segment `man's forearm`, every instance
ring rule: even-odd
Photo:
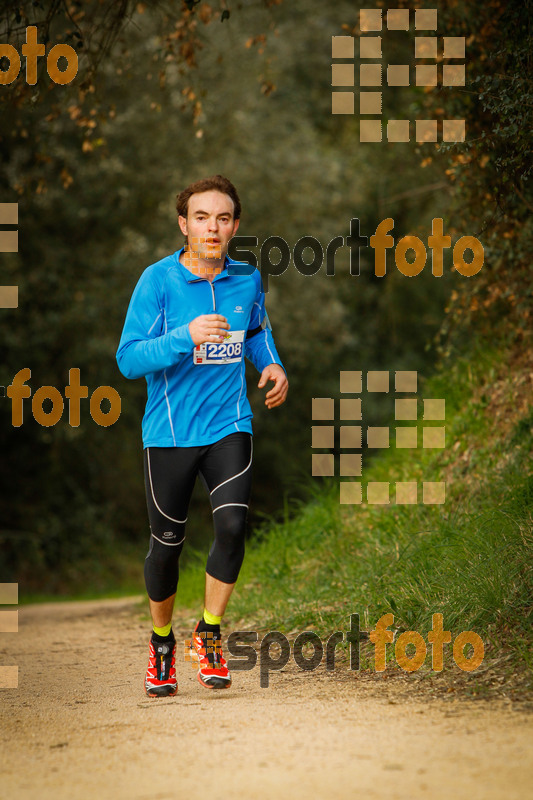
[[[264,329],[245,341],[245,352],[246,356],[254,365],[260,373],[268,365],[275,363],[284,368],[275,346],[271,331],[268,329]]]
[[[191,338],[188,323],[166,334],[150,339],[141,339],[129,338],[123,334],[117,353],[117,362],[120,370],[126,378],[135,379],[150,373],[160,371],[175,364],[195,347]]]

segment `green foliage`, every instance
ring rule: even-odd
[[[270,235],[282,235],[292,249],[302,235],[313,235],[325,246],[334,236],[348,236],[350,217],[359,216],[362,233],[370,237],[381,217],[394,215],[397,234],[430,230],[431,213],[444,210],[448,198],[438,192],[397,199],[406,184],[416,181],[417,161],[407,159],[405,152],[358,149],[356,120],[334,118],[330,112],[329,33],[343,33],[340,20],[353,17],[353,4],[347,1],[337,8],[317,4],[313,15],[306,4],[249,4],[221,23],[202,6],[178,11],[163,38],[165,11],[159,4],[139,9],[96,70],[90,84],[48,88],[47,76],[40,76],[34,100],[4,92],[0,131],[0,172],[4,188],[3,201],[20,202],[20,253],[3,256],[3,283],[19,285],[20,308],[0,312],[5,354],[0,383],[6,387],[20,368],[31,367],[31,390],[46,384],[64,389],[70,367],[78,367],[90,394],[101,384],[116,388],[122,399],[122,415],[111,429],[98,428],[83,401],[80,429],[69,428],[67,413],[55,427],[45,429],[32,421],[27,400],[24,426],[12,429],[9,402],[0,407],[3,445],[10,458],[0,462],[2,538],[6,546],[2,577],[18,576],[32,591],[77,588],[76,574],[102,550],[110,572],[121,563],[124,541],[144,549],[148,531],[143,492],[140,429],[145,393],[143,381],[127,381],[119,374],[114,357],[129,298],[142,269],[181,245],[174,212],[174,193],[201,174],[226,173],[240,189],[244,210],[240,233],[258,236],[260,244]],[[413,282],[395,272],[380,281],[371,276],[373,265],[363,257],[361,276],[349,276],[347,248],[339,250],[335,276],[301,276],[292,264],[280,278],[271,278],[267,304],[276,339],[292,383],[286,407],[268,412],[253,369],[247,374],[255,417],[256,452],[252,533],[261,514],[280,516],[287,495],[302,495],[301,477],[309,473],[311,397],[337,393],[339,369],[422,367],[432,358],[425,348],[439,327],[450,282],[425,279]],[[200,491],[193,499],[188,541],[203,547],[212,536],[209,509]],[[66,26],[58,18],[53,34],[60,41]],[[103,18],[87,16],[81,25],[98,26]],[[142,562],[139,558],[138,581],[142,585]]]
[[[375,279],[369,251],[362,251],[361,276],[350,275],[347,248],[338,251],[335,276],[301,276],[292,264],[282,276],[271,279],[267,303],[278,347],[288,370],[291,386],[287,406],[268,413],[253,370],[248,370],[256,439],[253,531],[261,514],[279,519],[288,495],[303,497],[302,477],[309,474],[311,398],[337,396],[339,369],[417,369],[428,375],[435,361],[434,338],[446,313],[442,349],[469,344],[472,323],[494,332],[497,318],[509,337],[526,330],[530,317],[531,289],[526,241],[531,232],[527,153],[530,108],[528,3],[508,10],[501,4],[438,4],[446,35],[467,35],[467,89],[425,94],[413,87],[385,93],[385,117],[396,118],[399,109],[418,106],[424,119],[433,114],[467,118],[468,143],[452,147],[359,145],[357,117],[331,115],[330,34],[353,32],[358,7],[347,0],[337,4],[260,2],[233,9],[230,18],[208,2],[167,12],[165,4],[84,3],[85,18],[70,23],[63,15],[68,4],[53,4],[60,15],[47,22],[51,43],[79,32],[80,81],[69,87],[50,87],[45,74],[29,92],[21,80],[0,94],[0,172],[4,201],[20,202],[20,253],[2,256],[3,284],[19,284],[20,309],[0,311],[1,336],[6,351],[0,381],[5,387],[20,368],[31,367],[33,391],[40,385],[66,386],[70,367],[78,367],[90,393],[99,385],[115,386],[122,398],[122,416],[112,429],[98,429],[82,402],[82,426],[71,430],[66,418],[48,430],[26,417],[23,427],[12,429],[8,402],[0,408],[3,452],[9,455],[0,462],[3,579],[18,575],[37,591],[52,570],[57,578],[50,590],[76,587],[80,571],[103,551],[110,573],[121,561],[125,541],[141,550],[147,537],[140,454],[140,426],[145,394],[143,382],[123,380],[113,361],[129,297],[143,268],[180,246],[173,205],[176,191],[201,175],[220,172],[232,178],[243,198],[242,234],[283,237],[292,248],[302,235],[313,235],[325,246],[334,236],[348,236],[350,218],[360,218],[362,234],[370,237],[381,219],[393,216],[395,239],[412,232],[426,242],[433,217],[441,216],[450,235],[478,234],[486,247],[486,266],[476,279],[465,279],[450,270],[438,281],[427,272],[415,279],[401,276],[389,255],[388,276]],[[190,538],[197,547],[211,538],[211,522],[203,496],[192,502]],[[402,63],[412,45],[402,36],[384,43],[389,56]],[[16,2],[7,11],[25,8],[22,26],[41,19],[41,7]],[[372,408],[372,419],[383,418],[387,403]],[[104,23],[109,12],[119,27]]]
[[[489,4],[478,2],[460,4],[444,3],[438,14],[447,36],[466,36],[466,86],[461,91],[455,88],[425,95],[422,108],[426,114],[444,113],[445,117],[455,119],[465,118],[467,135],[465,144],[440,146],[441,155],[448,160],[447,173],[453,187],[453,219],[457,225],[467,225],[483,243],[485,250],[485,265],[481,273],[453,294],[441,337],[441,352],[462,348],[467,339],[466,332],[474,328],[487,335],[496,324],[520,336],[530,328],[532,287],[530,261],[533,238],[533,196],[531,182],[531,154],[533,119],[533,83],[532,79],[533,35],[531,28],[532,2],[509,3],[496,1]]]
[[[505,375],[505,360],[514,360],[509,350],[488,352],[483,346],[475,359],[458,362],[424,386],[424,396],[439,396],[444,386],[453,386],[453,392],[447,399],[447,435],[450,446],[436,456],[434,451],[389,451],[365,470],[365,481],[440,480],[447,475],[446,506],[339,506],[338,483],[333,481],[316,498],[276,525],[267,524],[258,545],[249,549],[230,609],[230,623],[289,631],[311,628],[323,636],[334,630],[346,628],[350,613],[359,613],[367,631],[383,613],[393,612],[395,629],[429,631],[433,613],[443,613],[445,626],[454,636],[463,630],[475,630],[483,637],[492,658],[491,640],[498,641],[498,653],[510,654],[515,663],[532,658],[530,634],[533,591],[533,485],[528,468],[533,441],[532,410],[519,417],[508,432],[506,422],[516,399],[510,391],[502,395],[490,391],[501,379],[510,390],[514,381]],[[487,403],[486,394],[500,405],[497,411]]]

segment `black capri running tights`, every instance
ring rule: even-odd
[[[211,445],[192,447],[149,447],[144,450],[145,485],[151,533],[149,549],[145,562],[144,572],[147,591],[150,598],[159,603],[176,592],[179,574],[179,559],[185,537],[185,526],[190,498],[198,473],[208,491],[212,505],[215,537],[207,559],[206,573],[225,583],[234,583],[237,579],[244,556],[245,528],[251,485],[252,435],[240,432],[231,434]]]

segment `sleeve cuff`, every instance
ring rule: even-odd
[[[177,354],[184,354],[193,350],[195,346],[191,336],[188,323],[172,331],[173,345],[173,351]]]

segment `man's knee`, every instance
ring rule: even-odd
[[[246,515],[247,509],[239,506],[230,506],[215,511],[215,540],[209,554],[207,565],[207,572],[225,583],[234,583],[237,579],[244,556]]]
[[[176,592],[179,574],[179,558],[183,545],[183,541],[174,546],[160,544],[152,535],[149,550],[144,565],[144,574],[147,591],[150,598],[156,602],[161,602]]]
[[[239,506],[229,506],[215,512],[215,536],[217,545],[223,550],[229,552],[242,549],[244,545],[246,525],[246,517],[247,509]]]

